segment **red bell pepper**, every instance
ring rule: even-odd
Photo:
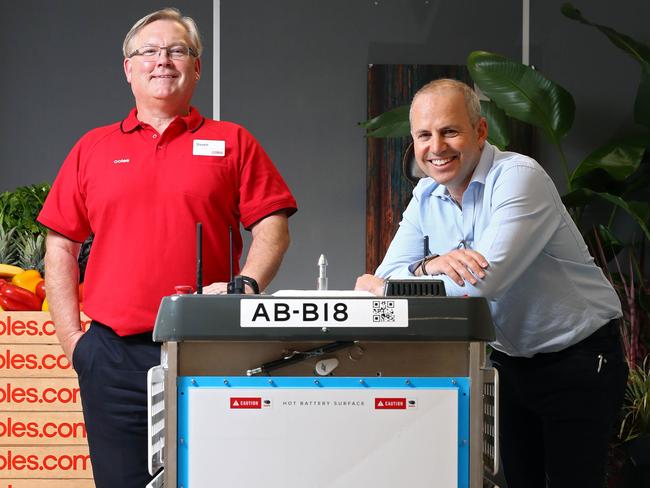
[[[46,296],[45,285],[45,281],[41,279],[37,284],[35,289],[35,293],[39,299],[44,300]]]
[[[5,282],[0,284],[0,306],[6,311],[34,311],[41,310],[42,301],[33,293],[18,286]]]

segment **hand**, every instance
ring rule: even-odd
[[[433,259],[426,264],[426,271],[430,275],[444,274],[456,282],[460,286],[464,286],[466,281],[475,286],[478,282],[477,277],[481,279],[485,277],[485,273],[484,269],[488,267],[488,261],[479,253],[469,249],[458,249],[437,257]]]
[[[73,354],[79,340],[80,340],[84,333],[80,328],[74,332],[66,336],[64,340],[61,341],[61,346],[63,350],[72,365],[72,360]]]
[[[368,291],[372,293],[377,296],[382,296],[384,293],[384,286],[385,282],[382,278],[369,274],[365,274],[357,278],[354,290]]]
[[[227,283],[223,282],[215,282],[203,288],[203,294],[227,294]],[[247,284],[245,284],[245,292],[248,294],[253,294],[253,289]]]
[[[227,294],[227,282],[216,282],[203,287],[203,294]]]

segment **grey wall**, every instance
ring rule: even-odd
[[[353,286],[355,278],[365,271],[365,185],[366,147],[363,131],[356,126],[358,122],[366,119],[367,102],[366,85],[368,63],[462,64],[470,50],[483,48],[518,57],[520,50],[520,5],[518,0],[500,0],[491,2],[399,0],[385,1],[243,0],[235,2],[221,1],[222,77],[222,118],[237,120],[249,128],[262,142],[296,194],[300,210],[292,219],[293,243],[274,286],[278,288],[295,287],[314,288],[319,254],[325,253],[329,261],[330,288],[346,289]]]
[[[364,270],[366,141],[356,123],[366,118],[366,72],[369,63],[463,64],[470,50],[491,50],[516,59],[521,57],[521,0],[474,1],[470,0],[221,0],[221,118],[245,124],[263,144],[295,192],[301,210],[291,219],[293,242],[282,269],[272,288],[314,288],[317,256],[324,252],[330,260],[330,288],[349,288]],[[20,185],[52,179],[70,147],[87,129],[121,119],[132,106],[131,92],[122,74],[120,47],[125,32],[143,13],[166,6],[168,2],[117,0],[104,4],[79,0],[41,1],[1,2],[0,33],[5,59],[0,95],[3,112],[0,134],[0,191]],[[574,165],[615,130],[629,128],[634,95],[640,67],[593,29],[569,21],[558,13],[562,0],[531,1],[531,63],[572,92],[578,107],[574,129],[566,140],[566,152]],[[650,2],[642,0],[574,0],[586,16],[650,44],[650,34],[646,27],[650,12]],[[174,1],[175,5],[199,22],[206,45],[202,79],[194,103],[208,116],[212,106],[212,1]],[[563,187],[555,152],[539,139],[537,157]]]
[[[91,128],[115,122],[125,117],[133,106],[133,97],[122,68],[122,43],[125,35],[134,23],[146,13],[168,6],[168,1],[150,0],[101,2],[77,0],[22,0],[18,2],[0,1],[0,44],[3,48],[5,67],[0,84],[0,105],[3,114],[0,129],[0,192],[23,185],[53,180],[63,160],[76,141]],[[185,14],[194,17],[204,29],[203,35],[205,47],[202,79],[194,100],[210,116],[212,111],[212,2],[182,0],[174,2]]]

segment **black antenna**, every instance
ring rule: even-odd
[[[430,254],[429,245],[429,236],[427,235],[425,235],[423,241],[423,258],[425,258]]]
[[[229,248],[230,270],[230,282],[233,282],[234,276],[234,267],[233,246],[233,241],[232,226],[229,226]]]
[[[196,286],[196,294],[202,294],[202,290],[203,288],[202,283],[203,279],[202,272],[203,271],[202,266],[202,223],[198,222],[196,226],[196,233],[197,255],[197,264],[196,277],[197,281]]]

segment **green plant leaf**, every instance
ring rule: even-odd
[[[403,122],[399,122],[392,124],[385,125],[376,129],[367,132],[367,137],[382,138],[386,138],[405,137],[410,136],[410,125],[408,121]]]
[[[634,109],[634,118],[637,123],[650,127],[650,68],[646,68],[642,70],[640,83],[637,92]]]
[[[564,204],[568,208],[576,208],[583,207],[587,205],[592,202],[595,198],[596,192],[588,189],[589,188],[579,188],[565,194],[561,198]]]
[[[586,188],[595,192],[600,192],[609,193],[613,195],[621,196],[625,194],[629,187],[628,182],[630,180],[618,181],[611,177],[612,176],[601,168],[597,168],[584,175],[572,180],[571,184],[571,188],[574,189]]]
[[[564,88],[550,80],[534,69],[496,54],[483,51],[474,51],[469,55],[467,64],[473,79],[483,92],[509,116],[540,128],[554,144],[558,144],[571,127],[574,119],[575,105],[573,98]]]
[[[5,191],[0,196],[0,224],[6,230],[16,227],[17,232],[28,231],[35,234],[38,233],[45,235],[46,231],[42,225],[35,221],[41,209],[50,188],[50,184],[44,183],[43,184],[33,185],[18,188],[13,191]]]
[[[627,182],[627,187],[625,193],[627,195],[633,195],[637,198],[645,199],[646,201],[650,201],[650,164],[645,164],[641,166],[640,171],[634,174]]]
[[[510,142],[510,136],[507,117],[504,111],[499,108],[494,102],[490,101],[480,100],[482,115],[486,118],[488,126],[488,141],[502,150],[506,149]]]
[[[624,246],[606,226],[601,224],[597,227],[593,225],[584,237],[589,246],[591,252],[597,263],[603,270],[611,281],[615,279],[606,267],[608,262],[615,258],[620,253]]]
[[[611,177],[618,181],[624,180],[637,170],[645,152],[645,147],[641,146],[627,144],[620,142],[611,142],[597,149],[593,152],[576,168],[571,176],[570,180],[572,184],[577,179],[597,169],[601,169],[608,173]]]
[[[366,129],[368,137],[401,137],[410,135],[409,113],[410,105],[404,105],[383,113],[378,116],[359,123],[359,126]]]
[[[646,238],[650,240],[650,229],[648,226],[650,218],[650,207],[646,202],[626,201],[618,196],[603,192],[596,192],[586,188],[581,188],[570,192],[562,196],[562,200],[567,208],[583,207],[595,200],[597,198],[607,201],[620,208],[632,217],[644,233]]]
[[[596,28],[607,37],[616,46],[628,54],[641,64],[642,71],[640,83],[637,92],[635,103],[634,116],[637,123],[650,127],[650,46],[640,42],[607,26],[600,24],[594,23],[585,18],[579,10],[569,3],[565,3],[561,8],[562,13],[567,17],[571,19]]]
[[[598,235],[602,246],[606,261],[608,262],[610,261],[623,250],[624,246],[617,237],[613,234],[609,228],[601,224],[597,228]]]
[[[629,208],[633,211],[634,215],[637,215],[641,220],[647,224],[650,222],[650,207],[647,203],[643,202],[635,201],[627,201]]]
[[[626,201],[619,197],[605,193],[593,192],[600,198],[606,200],[622,209],[632,217],[643,231],[645,234],[646,238],[650,240],[650,230],[648,226],[648,222],[650,214],[650,206],[644,202]]]
[[[636,40],[609,27],[599,24],[591,22],[582,15],[581,11],[577,9],[570,3],[564,3],[561,8],[561,12],[567,17],[571,19],[596,28],[609,38],[611,42],[619,48],[627,53],[648,69],[650,69],[650,47]]]

